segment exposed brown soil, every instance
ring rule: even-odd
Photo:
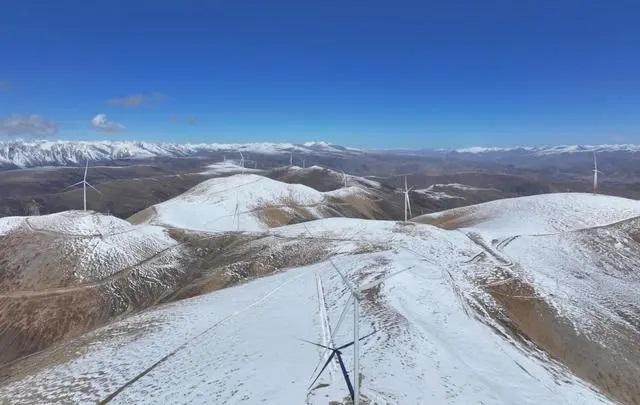
[[[193,254],[184,257],[184,266],[189,269],[188,280],[185,285],[162,299],[168,301],[186,298],[225,288],[292,267],[298,267],[317,262],[325,258],[327,253],[328,242],[320,240],[285,240],[271,236],[261,237],[229,234],[214,238],[203,238],[201,233],[180,230],[171,231],[178,240],[187,241]]]
[[[453,230],[472,226],[480,222],[484,219],[477,215],[470,215],[471,213],[467,209],[461,208],[439,215],[436,217],[421,217],[414,219],[415,222],[429,224],[447,230]]]
[[[127,221],[133,225],[137,225],[147,223],[154,218],[157,214],[155,207],[149,207],[127,218]]]
[[[639,335],[625,328],[621,325],[607,325],[614,330],[606,332],[618,335],[620,344],[604,346],[592,340],[575,329],[541,298],[537,296],[534,287],[516,279],[512,279],[508,282],[489,285],[486,289],[496,301],[502,305],[508,315],[509,319],[503,319],[503,323],[517,336],[522,336],[544,350],[551,356],[568,367],[576,375],[590,382],[611,398],[624,404],[640,404],[640,350],[637,344]]]

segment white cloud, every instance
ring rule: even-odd
[[[109,120],[106,114],[97,114],[91,121],[91,125],[95,130],[103,132],[118,132],[126,130],[125,126],[119,123]]]
[[[0,120],[0,134],[3,134],[11,136],[22,135],[45,136],[52,136],[56,134],[58,129],[57,123],[35,114],[28,115],[12,115],[6,118]]]

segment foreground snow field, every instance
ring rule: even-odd
[[[350,294],[330,262],[324,261],[313,265],[286,270],[276,275],[198,297],[169,304],[113,324],[29,359],[28,367],[35,372],[9,379],[0,389],[0,398],[12,398],[12,403],[92,403],[110,398],[111,403],[322,404],[343,400],[348,393],[338,369],[331,364],[312,391],[307,389],[316,366],[328,353],[298,339],[306,339],[325,344],[349,343],[353,327],[349,311],[341,325],[336,326]],[[361,367],[364,395],[376,404],[467,404],[471,403],[532,404],[573,404],[608,403],[606,399],[540,351],[525,348],[487,314],[470,307],[478,290],[466,272],[476,269],[470,261],[477,253],[478,245],[463,233],[443,230],[428,225],[336,218],[272,229],[273,235],[321,238],[332,244],[333,262],[353,282],[362,285],[383,275],[393,275],[378,288],[368,290],[362,304],[361,332],[378,331],[363,342]],[[350,351],[345,351],[345,361],[352,363]]]

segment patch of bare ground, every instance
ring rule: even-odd
[[[384,211],[375,201],[365,195],[359,194],[351,194],[343,196],[339,199],[335,198],[331,198],[331,205],[345,217],[369,219],[389,219],[392,217]]]
[[[184,266],[189,269],[188,280],[183,286],[164,298],[164,301],[182,299],[229,287],[280,271],[287,268],[298,267],[318,262],[327,257],[330,242],[319,240],[300,240],[295,238],[288,240],[270,236],[262,236],[239,234],[228,234],[213,238],[203,238],[201,234],[180,230],[173,230],[172,235],[179,240],[186,241],[193,254],[184,257]]]
[[[425,216],[414,219],[415,222],[429,224],[447,230],[453,230],[472,226],[485,220],[477,214],[473,215],[472,216],[468,209],[462,208],[458,209],[455,209],[445,213],[435,216]]]
[[[137,225],[146,223],[150,222],[153,218],[157,216],[156,208],[152,206],[145,209],[136,213],[128,218],[127,217],[127,221],[133,225]]]
[[[504,282],[487,284],[484,288],[504,310],[505,314],[501,314],[494,309],[487,308],[507,329],[515,337],[526,343],[532,343],[546,352],[553,358],[566,366],[577,376],[591,383],[613,400],[626,404],[640,404],[640,350],[638,346],[638,334],[626,328],[622,325],[608,324],[609,332],[618,336],[615,343],[605,344],[592,340],[586,335],[577,330],[537,293],[533,286],[513,277],[505,277]]]
[[[62,238],[41,234],[20,229],[13,232],[9,235],[0,236],[0,283],[0,292],[8,292],[23,289],[39,289],[66,286],[75,280],[73,273],[79,259],[78,255],[64,246],[67,242]]]
[[[155,305],[165,293],[182,284],[185,273],[180,269],[173,267],[171,262],[161,256],[146,264],[157,269],[149,272],[149,267],[143,266],[131,268],[123,278],[111,278],[103,284],[99,283],[90,285],[85,288],[73,288],[67,292],[63,291],[54,294],[16,295],[0,297],[0,365],[42,350],[58,342],[65,341],[102,326],[118,318]]]

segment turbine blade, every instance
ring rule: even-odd
[[[320,344],[307,340],[299,338],[299,340],[300,340],[307,343],[323,348],[330,350],[334,350],[333,348]]]
[[[84,181],[79,181],[81,182],[78,182],[69,186],[62,190],[63,191],[67,190],[78,185],[83,184]]]
[[[382,283],[392,277],[405,271],[410,270],[414,268],[414,266],[410,266],[408,267],[389,274],[381,278],[370,283],[365,285],[366,286],[361,287],[361,291],[364,291],[374,287]]]
[[[84,183],[98,193],[98,194],[103,195],[101,192],[89,183],[85,181],[84,182]]]
[[[409,220],[412,216],[411,206],[410,203],[410,199],[407,193],[407,203],[409,215]]]
[[[84,176],[83,180],[84,179],[86,182],[88,167],[88,159],[86,162]]]
[[[344,363],[342,359],[341,353],[340,351],[336,351],[337,358],[344,378],[351,397],[352,401],[354,400],[354,391],[353,386],[350,380],[348,372]]]
[[[343,321],[348,309],[351,307],[352,303],[352,299],[354,298],[353,294],[350,294],[339,318],[333,330],[334,334],[334,336],[331,337],[335,339],[335,333],[336,335]]]
[[[336,350],[334,350],[327,360],[326,362],[316,377],[311,383],[309,386],[309,389],[315,384],[322,374],[323,372],[327,367],[330,363],[333,358],[336,354]]]
[[[342,350],[351,346],[356,342],[354,341],[344,345],[337,348],[335,349],[338,350]],[[358,341],[361,341],[371,336],[377,332],[375,329],[374,331],[358,339]]]

